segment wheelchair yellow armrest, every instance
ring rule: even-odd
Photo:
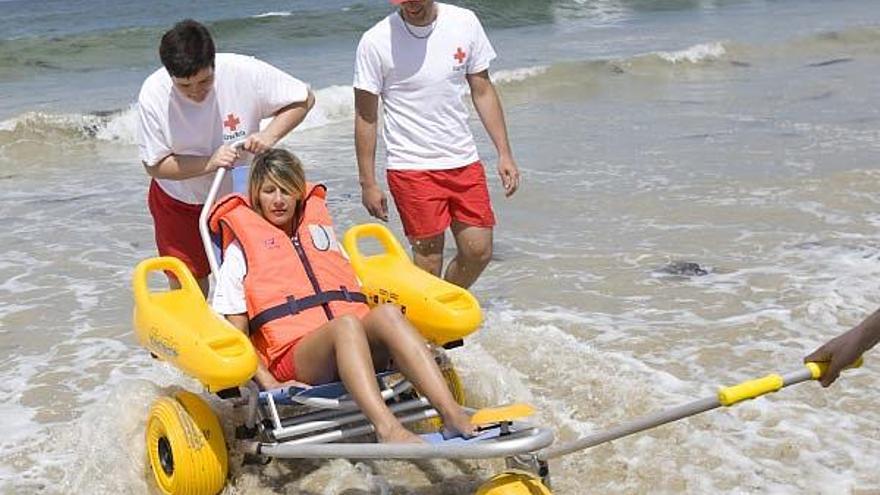
[[[438,345],[461,339],[475,331],[483,321],[479,303],[468,291],[443,280],[416,267],[390,231],[380,224],[364,224],[352,227],[345,234],[343,244],[371,305],[393,303],[399,306],[407,317],[426,339]],[[377,239],[384,249],[384,253],[368,256],[362,255],[357,243],[368,236]]]
[[[200,381],[212,392],[241,385],[249,380],[256,372],[258,359],[248,337],[214,312],[208,305],[191,273],[181,261],[172,257],[157,257],[140,262],[134,271],[133,284],[135,302],[134,315],[134,327],[139,343],[158,357],[171,363]],[[151,293],[147,286],[149,272],[164,270],[173,273],[181,283],[181,289]]]

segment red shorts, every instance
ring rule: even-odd
[[[489,196],[484,169],[479,160],[467,166],[444,170],[388,170],[387,175],[389,189],[393,197],[407,237],[414,239],[422,239],[435,236],[444,232],[454,220],[464,224],[477,227],[490,228],[496,224]]]
[[[152,179],[148,196],[149,209],[154,221],[155,238],[159,254],[163,256],[174,256],[184,262],[196,278],[205,278],[210,272],[210,268],[199,233],[199,217],[203,205],[194,205],[182,202],[170,196],[162,190],[156,181]]]
[[[282,382],[293,380],[297,380],[296,375],[296,369],[294,359],[294,353],[296,346],[299,342],[300,338],[284,352],[284,354],[268,367],[268,370],[277,381]]]

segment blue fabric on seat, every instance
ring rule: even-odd
[[[444,438],[441,432],[437,432],[428,434],[423,434],[419,435],[423,440],[430,444],[451,444],[472,443],[498,437],[502,429],[498,426],[494,426],[481,431],[475,436],[467,439],[461,436],[458,436],[450,438]]]
[[[263,403],[267,402],[267,395],[272,395],[273,399],[276,404],[284,405],[299,404],[293,398],[301,398],[338,399],[348,394],[348,392],[343,383],[338,381],[309,387],[304,387],[292,386],[264,391],[260,391],[260,402]],[[380,383],[381,388],[382,379],[392,374],[399,373],[395,370],[377,373],[376,378]]]

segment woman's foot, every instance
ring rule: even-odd
[[[456,436],[461,436],[465,438],[474,437],[477,433],[477,427],[471,423],[469,415],[463,409],[459,408],[455,413],[443,417],[443,437],[450,438]]]
[[[405,428],[401,424],[384,432],[377,431],[378,440],[382,443],[424,443],[424,441],[418,436]]]

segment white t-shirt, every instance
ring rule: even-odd
[[[260,130],[260,121],[271,116],[285,106],[306,100],[308,96],[308,85],[265,62],[249,56],[221,52],[215,56],[215,75],[213,88],[202,102],[197,103],[190,100],[174,88],[170,76],[164,67],[157,70],[144,81],[138,99],[138,140],[141,161],[150,166],[154,166],[169,155],[211,156],[220,145],[241,139]],[[158,184],[167,194],[185,203],[200,204],[204,202],[213,179],[212,173],[184,180],[157,179]]]
[[[357,51],[353,87],[381,96],[384,110],[384,138],[389,169],[431,170],[457,168],[478,160],[477,150],[467,120],[470,115],[463,99],[468,87],[465,75],[486,71],[495,53],[476,15],[471,10],[436,2],[438,12],[433,28],[407,25],[396,10],[362,35]]]
[[[241,314],[247,312],[245,291],[243,281],[247,271],[247,265],[239,242],[235,239],[227,247],[225,251],[223,261],[218,270],[216,277],[212,303],[213,310],[222,315]]]

